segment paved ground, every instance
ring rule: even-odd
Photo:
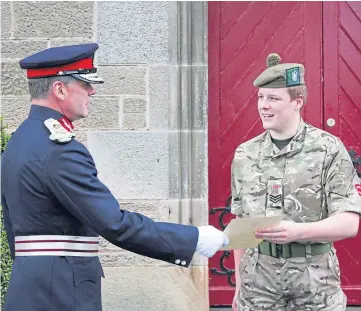
[[[210,311],[231,311],[231,308],[210,308]],[[358,307],[349,307],[348,306],[347,311],[361,311],[361,306],[356,306]]]

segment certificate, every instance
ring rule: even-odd
[[[219,250],[231,250],[236,249],[255,248],[263,240],[255,237],[255,232],[259,229],[272,226],[278,225],[282,220],[283,216],[270,216],[268,217],[242,218],[236,218],[231,220],[231,221],[225,229],[224,234],[229,238],[230,242],[228,245]]]

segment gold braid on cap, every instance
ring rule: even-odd
[[[270,67],[275,66],[279,64],[281,60],[281,58],[278,54],[274,53],[270,54],[267,58],[267,67]]]

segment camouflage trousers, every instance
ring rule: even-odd
[[[241,281],[241,287],[239,292],[237,301],[238,305],[238,311],[307,311],[342,311],[346,309],[346,297],[340,287],[340,274],[339,265],[335,249],[323,255],[316,256],[291,258],[276,258],[258,253],[258,249],[247,249],[242,258],[239,266]]]

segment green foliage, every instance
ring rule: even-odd
[[[8,245],[6,232],[3,225],[3,220],[2,209],[0,209],[1,215],[1,272],[1,306],[5,305],[4,304],[4,299],[6,294],[9,281],[12,268],[12,261],[10,253],[9,245]],[[1,154],[4,150],[5,146],[8,141],[10,137],[5,131],[5,125],[3,124],[3,120],[0,116],[1,138]]]
[[[10,137],[5,131],[6,127],[3,122],[3,120],[1,116],[0,118],[1,135],[1,154],[4,151],[6,143],[7,143]]]

